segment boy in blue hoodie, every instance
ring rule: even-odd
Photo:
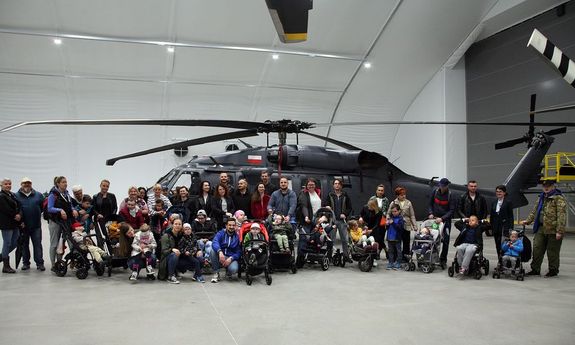
[[[518,239],[518,231],[512,231],[510,235],[510,240],[502,243],[502,250],[503,254],[502,261],[502,267],[510,268],[514,269],[516,266],[518,257],[520,256],[523,250],[523,241]]]
[[[234,274],[238,272],[239,266],[238,260],[241,258],[241,245],[238,234],[236,232],[236,220],[231,216],[226,222],[226,228],[219,231],[215,236],[212,242],[212,251],[210,256],[212,268],[214,272],[214,276],[211,280],[212,283],[217,283],[220,279],[219,271],[221,267],[225,268],[228,279]]]
[[[398,205],[393,205],[391,208],[391,218],[388,219],[387,239],[388,245],[388,261],[387,270],[393,269],[394,270],[398,270],[401,268],[402,252],[401,248],[402,234],[404,230],[404,221],[403,217],[400,213],[400,209]]]

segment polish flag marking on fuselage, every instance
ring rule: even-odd
[[[261,164],[262,162],[262,157],[259,155],[248,155],[247,161],[251,164]]]

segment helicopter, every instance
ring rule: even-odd
[[[199,120],[114,119],[110,120],[59,120],[23,122],[0,130],[0,134],[26,125],[123,125],[200,126],[234,128],[240,130],[180,142],[108,159],[105,164],[111,165],[121,160],[174,149],[181,149],[212,142],[251,137],[263,134],[267,135],[267,146],[252,147],[249,143],[245,149],[206,156],[195,156],[185,164],[175,167],[156,182],[172,190],[177,186],[187,186],[192,195],[199,193],[201,181],[207,180],[213,185],[219,183],[220,172],[227,172],[232,185],[241,178],[245,178],[250,186],[254,186],[260,181],[261,171],[268,171],[275,186],[282,175],[290,181],[290,188],[297,193],[305,186],[307,179],[314,178],[320,190],[329,191],[335,178],[342,179],[344,188],[354,203],[354,212],[358,213],[362,205],[357,205],[358,201],[366,202],[374,193],[378,185],[383,184],[390,201],[394,189],[398,186],[406,188],[418,219],[426,218],[430,196],[436,185],[436,177],[424,178],[407,174],[379,153],[368,151],[342,141],[308,132],[310,128],[332,125],[350,125],[366,124],[359,122],[350,122],[334,124],[318,124],[288,119],[262,122],[227,120]],[[575,123],[534,123],[534,114],[575,108],[571,106],[535,110],[535,96],[532,96],[529,123],[511,122],[446,122],[424,121],[382,121],[369,123],[377,125],[420,124],[428,125],[449,124],[456,125],[529,126],[529,130],[523,137],[496,144],[496,150],[527,142],[529,150],[502,184],[506,185],[509,197],[515,208],[529,204],[523,193],[528,188],[536,186],[540,179],[541,162],[554,140],[552,136],[566,132],[565,126],[573,127]],[[299,135],[312,136],[339,147],[338,149],[316,146],[299,145]],[[457,198],[468,190],[465,185],[450,184],[449,188],[453,196]],[[479,189],[480,193],[491,203],[497,199],[493,190]],[[535,132],[535,126],[564,126],[547,132]],[[278,133],[278,144],[269,145],[269,133]],[[296,136],[296,144],[287,144],[288,133]]]

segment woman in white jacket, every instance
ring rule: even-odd
[[[404,257],[410,255],[411,243],[410,245],[411,237],[411,232],[416,231],[417,229],[417,222],[415,216],[415,212],[412,204],[406,197],[406,189],[401,186],[397,186],[394,191],[397,198],[390,203],[387,213],[387,217],[390,218],[391,216],[391,209],[394,205],[398,205],[400,209],[400,212],[403,217],[405,224],[405,230],[402,234],[402,253]]]

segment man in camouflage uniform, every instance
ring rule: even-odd
[[[547,252],[549,271],[545,276],[546,278],[555,276],[559,273],[560,255],[560,249],[565,231],[566,221],[566,201],[560,190],[556,189],[553,181],[546,179],[543,183],[543,191],[540,195],[537,203],[527,218],[520,223],[524,225],[534,223],[533,228],[535,235],[533,241],[533,256],[531,266],[531,270],[527,275],[536,276],[540,275],[540,268],[546,251]]]

